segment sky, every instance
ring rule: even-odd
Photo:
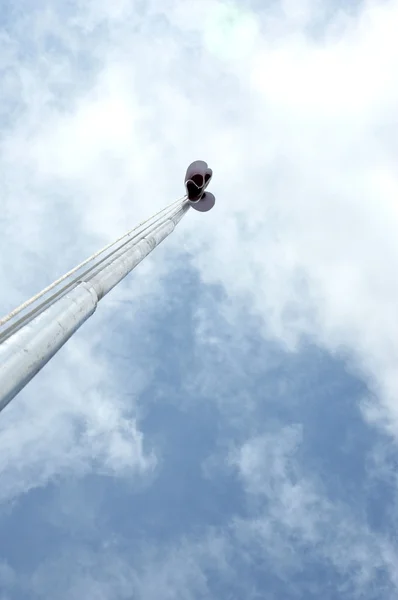
[[[398,593],[398,278],[398,118],[398,0],[283,0],[63,0],[0,0],[0,314],[5,314],[106,243],[182,195],[185,169],[192,160],[205,159],[214,171],[212,189],[218,201],[210,213],[189,212],[166,241],[101,302],[96,313],[0,416],[0,600],[197,600],[394,599]]]

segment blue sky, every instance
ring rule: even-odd
[[[191,160],[203,157],[213,169],[217,208],[205,215],[190,211],[173,234],[101,303],[96,314],[0,416],[0,600],[126,600],[393,599],[398,591],[397,507],[398,360],[398,242],[396,107],[398,96],[398,1],[325,3],[317,0],[232,1],[132,0],[11,3],[0,0],[0,170],[1,174],[0,313],[7,312],[100,247],[182,194],[184,170]]]

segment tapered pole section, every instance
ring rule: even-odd
[[[111,261],[85,281],[81,282],[32,320],[0,344],[0,411],[4,409],[7,405],[46,364],[95,311],[99,301],[124,278],[165,239],[172,233],[178,223],[189,209],[189,205],[185,205],[161,224],[136,243],[128,246]]]

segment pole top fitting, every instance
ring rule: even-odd
[[[185,180],[186,193],[188,198],[189,204],[196,210],[202,212],[206,212],[212,209],[215,204],[215,199],[214,195],[206,190],[206,189],[212,178],[213,172],[205,161],[198,160],[191,163],[186,171]]]

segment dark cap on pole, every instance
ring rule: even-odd
[[[191,163],[186,171],[185,182],[186,191],[189,203],[192,207],[201,212],[206,212],[213,208],[215,201],[214,195],[205,191],[212,178],[213,173],[206,162],[201,160],[198,160]]]

